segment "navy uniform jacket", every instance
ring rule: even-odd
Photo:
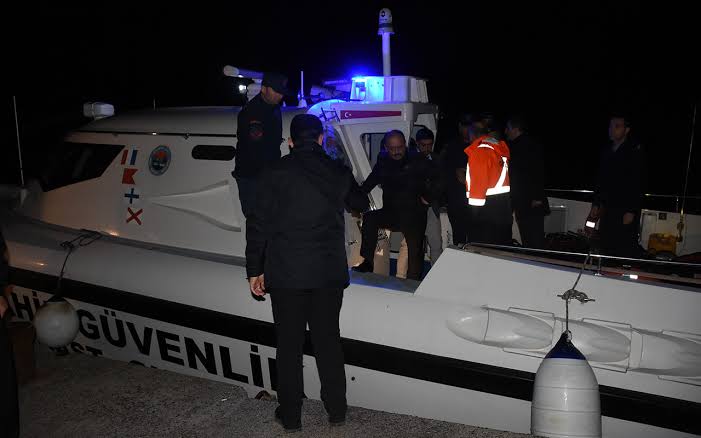
[[[246,104],[238,114],[237,137],[237,146],[235,168],[233,173],[234,177],[255,178],[269,164],[279,159],[281,155],[280,146],[283,140],[282,135],[282,121],[280,105],[271,105],[265,102],[259,93]]]
[[[295,146],[288,155],[267,167],[260,176],[257,195],[258,201],[253,213],[247,220],[247,231],[246,264],[248,278],[265,274],[265,288],[302,289],[329,288],[345,288],[350,284],[346,254],[344,207],[358,211],[368,210],[368,198],[359,188],[349,168],[327,156],[321,146],[313,142]]]

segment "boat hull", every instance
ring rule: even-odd
[[[370,274],[355,276],[346,292],[341,317],[349,400],[351,405],[517,432],[529,432],[533,380],[540,361],[561,330],[565,305],[556,295],[569,288],[576,275],[576,270],[448,249],[420,285]],[[67,263],[63,292],[79,311],[80,333],[69,349],[240,385],[252,395],[275,391],[275,340],[270,303],[255,301],[249,293],[242,260],[141,246],[106,237],[75,251]],[[701,295],[694,290],[584,275],[579,286],[598,301],[572,307],[570,317],[581,329],[573,329],[575,344],[586,348],[601,362],[592,362],[601,389],[604,436],[684,436],[701,433],[695,421],[701,405],[697,348],[701,324],[695,313],[701,306]],[[65,256],[58,243],[74,238],[78,232],[17,219],[3,228],[11,254],[12,305],[20,319],[31,319],[37,307],[51,295]],[[685,350],[668,364],[649,360],[650,354],[641,348],[643,336],[658,336],[654,339]],[[311,345],[307,342],[304,359],[305,395],[319,399],[319,383]]]

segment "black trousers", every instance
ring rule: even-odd
[[[510,197],[508,193],[496,195],[488,196],[484,206],[471,206],[471,217],[470,242],[475,243],[484,243],[502,245],[512,245],[512,213]]]
[[[447,199],[447,212],[452,231],[452,241],[455,245],[467,243],[468,239],[467,238],[469,228],[470,216],[470,210],[467,203],[466,193],[464,189],[458,192],[449,193]]]
[[[18,393],[13,351],[9,334],[6,324],[9,320],[10,310],[8,310],[6,314],[5,320],[0,319],[0,436],[11,438],[19,437],[19,420]]]
[[[518,205],[514,202],[514,211],[518,225],[523,247],[542,249],[545,245],[544,232],[544,215],[542,207],[532,208],[529,204],[523,205]]]
[[[407,278],[411,279],[420,280],[423,271],[424,253],[424,240],[427,216],[425,208],[417,208],[412,210],[396,211],[383,208],[366,213],[363,217],[362,234],[362,240],[360,254],[366,261],[373,262],[377,243],[378,230],[385,228],[402,232],[407,243],[408,255],[408,263]]]
[[[305,328],[308,323],[321,384],[321,398],[331,419],[345,418],[347,406],[346,397],[346,381],[344,365],[344,357],[340,341],[339,318],[343,297],[343,288],[331,289],[272,289],[270,294],[277,339],[277,354],[276,358],[278,382],[278,396],[283,424],[287,428],[295,428],[301,426],[301,409],[303,393],[303,348],[305,340]]]
[[[638,233],[639,213],[636,213],[632,223],[628,225],[623,225],[623,217],[627,211],[617,208],[605,207],[599,226],[600,243],[601,249],[605,254],[622,257],[629,257],[634,258],[639,256],[638,249]]]

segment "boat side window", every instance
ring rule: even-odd
[[[361,143],[370,162],[371,166],[375,166],[379,154],[383,148],[383,141],[385,134],[384,132],[380,133],[365,133],[361,135]]]
[[[56,155],[40,179],[41,186],[44,191],[49,191],[61,187],[100,177],[118,155],[124,145],[64,142],[60,147]]]
[[[324,142],[322,146],[327,155],[334,160],[340,161],[349,168],[352,168],[345,146],[339,133],[329,124],[325,124],[324,129]]]
[[[234,146],[222,145],[198,145],[193,148],[192,153],[192,158],[199,160],[232,161],[236,154],[236,149]]]

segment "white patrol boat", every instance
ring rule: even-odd
[[[100,118],[67,135],[52,168],[42,180],[29,183],[19,207],[1,214],[2,228],[9,250],[13,290],[10,304],[18,318],[31,320],[40,305],[54,294],[61,276],[61,294],[77,308],[80,334],[69,346],[70,351],[112,358],[240,385],[252,396],[276,389],[274,328],[270,304],[252,299],[244,269],[245,225],[232,172],[236,151],[236,108],[206,107],[149,110]],[[352,274],[340,316],[350,405],[517,432],[529,432],[532,390],[536,369],[565,329],[565,305],[558,296],[569,290],[584,265],[577,287],[582,302],[569,307],[569,323],[575,346],[588,358],[599,384],[604,437],[683,437],[701,433],[701,298],[698,276],[681,277],[602,267],[597,256],[583,265],[586,255],[575,255],[577,262],[559,260],[548,252],[526,255],[497,248],[473,246],[466,248],[448,247],[421,283],[375,274]],[[291,117],[303,111],[319,115],[361,182],[369,175],[383,132],[400,128],[408,138],[421,126],[436,131],[437,106],[429,103],[425,79],[388,75],[352,79],[346,98],[322,101],[309,108],[283,108],[283,134],[287,137]],[[320,388],[312,348],[307,342],[304,359],[305,395],[318,400]],[[587,214],[576,213],[577,205],[562,199],[550,202],[568,214],[559,226],[571,229],[582,225]],[[359,238],[356,223],[348,217],[349,266]],[[375,207],[382,206],[379,188],[370,194]],[[698,274],[698,265],[686,264],[681,267]],[[688,226],[687,241],[699,238]],[[700,218],[687,215],[687,224]]]

